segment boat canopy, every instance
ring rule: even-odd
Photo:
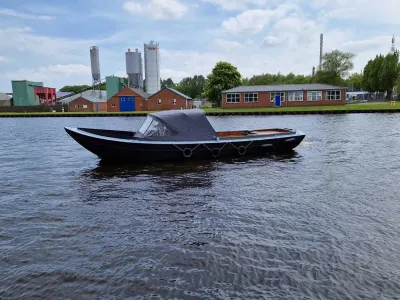
[[[135,134],[136,138],[152,140],[160,140],[171,141],[175,140],[180,141],[213,140],[217,140],[217,134],[207,118],[204,111],[200,109],[188,109],[186,110],[171,110],[153,113],[148,114],[146,119],[140,128]]]

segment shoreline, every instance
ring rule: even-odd
[[[400,106],[391,107],[390,103],[376,103],[374,104],[349,104],[341,106],[323,106],[305,107],[261,108],[226,109],[214,108],[205,108],[206,116],[256,115],[298,115],[321,114],[342,114],[365,113],[400,113]],[[0,118],[27,118],[50,117],[143,117],[152,112],[153,111],[142,111],[140,112],[25,112],[0,112]]]

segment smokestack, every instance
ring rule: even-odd
[[[312,77],[314,77],[315,73],[315,67],[313,67],[312,70]]]

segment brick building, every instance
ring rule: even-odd
[[[143,91],[135,88],[125,87],[109,99],[107,101],[107,112],[117,112],[140,111],[146,111],[146,99],[148,99],[149,95]]]
[[[152,95],[148,98],[146,110],[151,111],[165,110],[178,109],[191,109],[193,105],[193,101],[192,98],[174,89],[170,88],[165,88]]]
[[[222,108],[244,108],[267,107],[287,107],[310,106],[341,105],[345,105],[346,95],[346,87],[342,87],[323,84],[291,84],[287,85],[269,85],[247,86],[240,86],[232,89],[226,90],[222,92]]]
[[[84,97],[79,97],[69,102],[69,111],[72,112],[92,112],[107,111],[107,108],[106,99],[88,99]]]

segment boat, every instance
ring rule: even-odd
[[[216,159],[221,158],[261,155],[274,152],[281,153],[291,151],[301,143],[305,136],[302,132],[287,128],[277,128],[250,130],[221,131],[216,132],[202,109],[195,108],[183,110],[171,110],[149,113],[139,129],[135,131],[128,131],[74,127],[64,127],[67,133],[78,143],[83,147],[97,156],[103,161],[143,162],[172,161],[194,159]]]

